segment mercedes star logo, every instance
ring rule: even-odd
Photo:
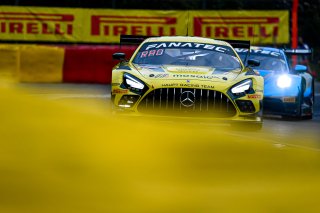
[[[195,101],[195,96],[193,92],[189,91],[184,91],[180,96],[180,103],[185,107],[190,107],[194,105]]]

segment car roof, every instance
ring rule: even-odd
[[[201,43],[212,44],[223,45],[231,47],[232,46],[228,43],[224,41],[207,38],[192,36],[163,36],[159,37],[151,37],[145,40],[144,42],[192,42]]]

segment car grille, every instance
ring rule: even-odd
[[[199,89],[179,88],[163,88],[159,89],[156,89],[147,94],[139,104],[138,107],[138,111],[142,113],[160,115],[190,116],[198,116],[203,117],[207,116],[214,117],[231,117],[236,114],[236,110],[233,104],[226,95],[220,92],[212,90]]]

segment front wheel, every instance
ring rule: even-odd
[[[312,119],[313,117],[313,107],[315,98],[314,91],[314,79],[312,82],[312,86],[311,90],[312,90],[310,97],[308,99],[308,103],[307,103],[309,106],[308,110],[310,114],[305,116],[305,119]]]

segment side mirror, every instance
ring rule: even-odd
[[[255,67],[260,65],[260,61],[253,59],[248,59],[247,63],[249,67],[250,66]]]
[[[297,72],[301,73],[306,72],[307,72],[307,67],[303,65],[297,65],[294,67],[294,71]]]
[[[121,52],[117,53],[114,53],[112,56],[113,59],[118,60],[122,60],[120,61],[125,60],[125,55],[126,57],[125,53],[119,53]]]

